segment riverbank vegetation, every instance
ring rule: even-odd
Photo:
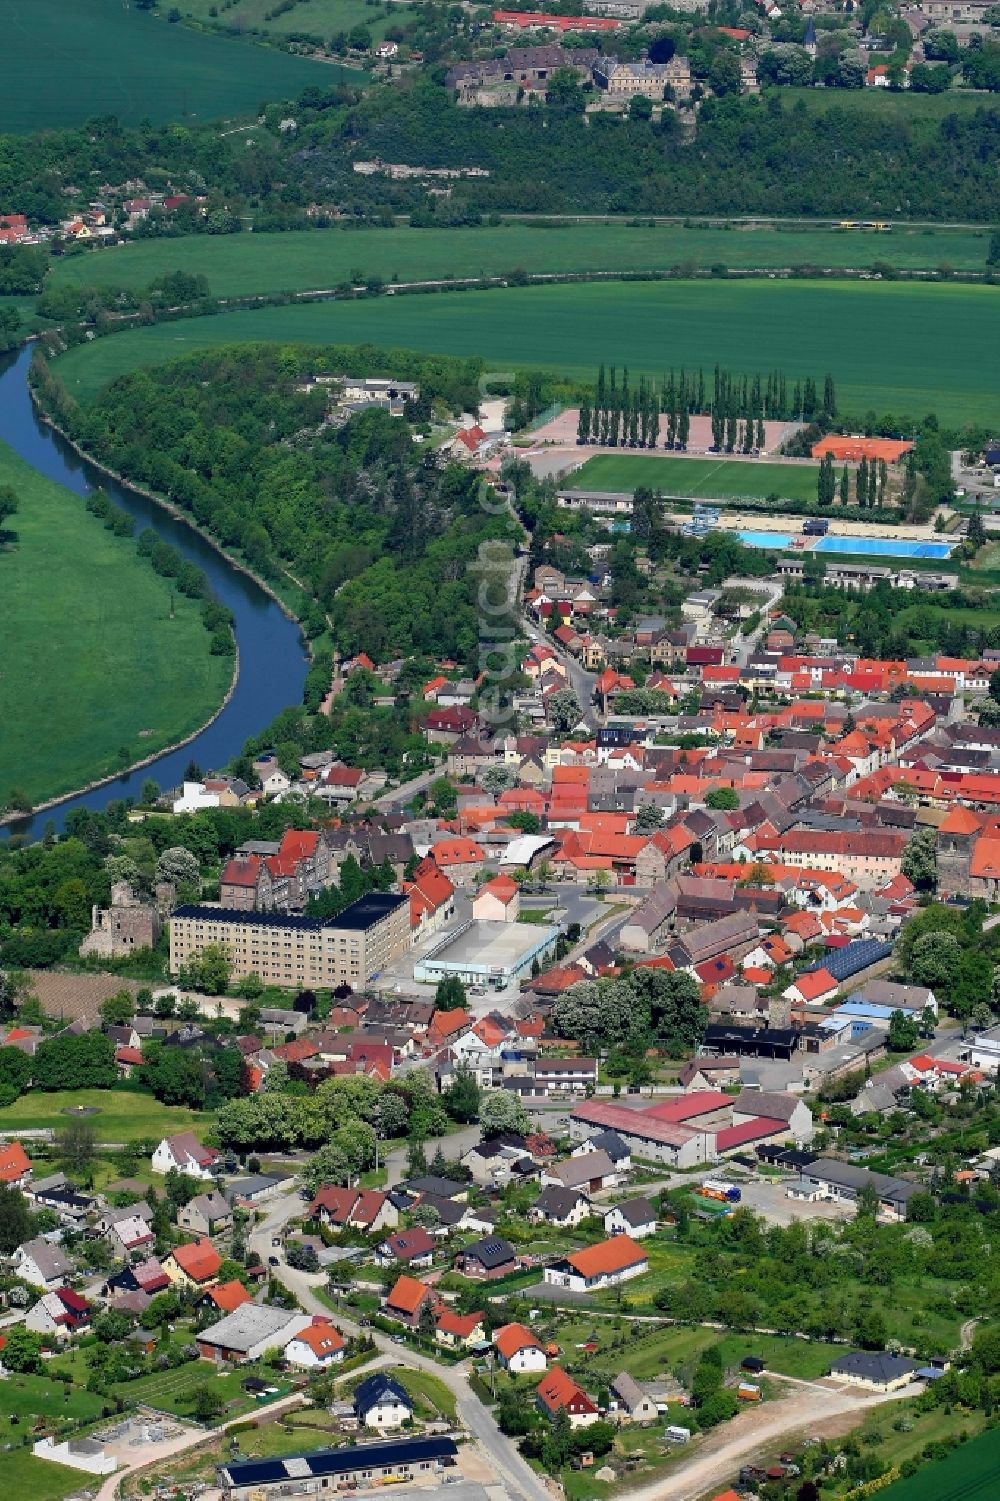
[[[0,447],[0,482],[14,490],[20,505],[7,524],[8,541],[0,557],[5,665],[0,680],[0,803],[35,804],[120,770],[191,733],[212,716],[225,696],[233,671],[231,632],[223,619],[213,620],[229,647],[213,653],[199,603],[182,592],[179,582],[160,576],[138,554],[135,541],[102,526],[81,498],[41,475],[4,445]]]
[[[479,503],[479,475],[456,464],[443,466],[413,438],[407,422],[374,408],[343,422],[330,421],[330,388],[307,384],[311,373],[377,373],[418,380],[421,394],[410,415],[431,427],[437,414],[466,410],[478,403],[479,362],[417,358],[366,350],[258,346],[221,350],[124,377],[83,408],[73,401],[43,364],[37,374],[44,401],[74,438],[101,462],[170,500],[267,579],[283,572],[299,581],[305,596],[304,629],[314,639],[331,630],[333,643],[346,656],[365,652],[376,662],[403,656],[451,657],[473,666],[478,642],[473,563],[481,541],[513,531],[513,522],[490,515]],[[315,687],[329,686],[328,660]]]

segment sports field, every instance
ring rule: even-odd
[[[671,225],[639,226],[601,221],[555,227],[526,222],[456,229],[338,229],[155,240],[61,256],[53,261],[47,285],[144,287],[160,274],[179,270],[206,275],[213,296],[232,297],[290,291],[330,289],[347,280],[358,282],[376,276],[387,282],[505,276],[518,267],[532,274],[605,271],[663,271],[688,263],[701,270],[722,262],[733,269],[787,267],[806,263],[833,268],[864,268],[878,258],[907,269],[933,268],[946,261],[961,270],[983,270],[989,241],[988,230],[899,231],[888,235],[820,229],[769,228],[733,229]]]
[[[925,1467],[912,1476],[899,1481],[879,1493],[887,1501],[992,1501],[1000,1489],[1000,1431],[993,1429],[953,1451],[944,1458]]]
[[[140,10],[119,0],[0,0],[0,16],[5,52],[5,82],[0,103],[0,131],[19,133],[80,124],[92,116],[114,114],[125,124],[148,118],[155,123],[176,119],[211,119],[258,110],[261,100],[295,96],[308,85],[328,86],[343,76],[358,78],[359,74],[239,40],[203,33]]]
[[[667,496],[710,499],[722,501],[739,497],[765,498],[774,493],[787,500],[816,500],[818,466],[810,464],[788,464],[705,458],[685,458],[647,454],[602,455],[592,457],[570,477],[574,489],[633,492],[638,485],[660,490]]]
[[[67,1124],[67,1110],[85,1108],[94,1112],[89,1118],[94,1127],[98,1142],[121,1142],[152,1137],[158,1139],[165,1135],[193,1128],[200,1136],[212,1124],[212,1117],[187,1108],[162,1104],[149,1095],[119,1089],[107,1090],[83,1089],[60,1091],[31,1091],[11,1105],[0,1110],[0,1128],[9,1133],[32,1129],[58,1129]]]
[[[0,483],[15,487],[21,506],[6,527],[17,536],[16,544],[0,549],[0,590],[4,651],[0,679],[0,786],[5,794],[14,787],[22,788],[35,803],[75,789],[178,740],[204,723],[223,700],[231,677],[233,659],[209,655],[210,639],[195,603],[174,592],[174,618],[170,619],[171,587],[137,556],[134,541],[113,537],[74,494],[39,474],[5,445],[0,445]]]
[[[947,422],[1000,426],[1000,298],[992,287],[858,282],[815,283],[765,281],[580,284],[403,296],[258,309],[129,330],[68,351],[54,366],[74,395],[87,399],[120,373],[207,348],[247,341],[358,343],[484,358],[492,368],[507,370],[535,366],[592,379],[600,362],[659,377],[666,367],[711,368],[717,363],[739,373],[781,368],[788,378],[834,375],[841,412],[862,414],[871,409],[919,418],[934,410]]]

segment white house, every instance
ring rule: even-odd
[[[344,1360],[345,1342],[339,1331],[331,1324],[321,1321],[300,1330],[286,1346],[284,1353],[286,1361],[293,1366],[308,1370],[325,1368]]]
[[[381,1429],[397,1428],[413,1416],[413,1403],[405,1389],[399,1382],[384,1372],[378,1372],[360,1383],[354,1394],[354,1410],[359,1422],[365,1426]]]
[[[512,1322],[495,1331],[493,1341],[500,1364],[513,1375],[543,1371],[547,1368],[547,1358],[544,1348],[536,1336],[525,1326]]]
[[[207,1181],[212,1179],[219,1156],[217,1152],[202,1145],[192,1132],[183,1132],[162,1140],[152,1154],[151,1165],[154,1172],[164,1175],[172,1169]]]
[[[549,1284],[580,1292],[588,1292],[616,1285],[648,1271],[648,1257],[628,1235],[620,1234],[563,1258],[546,1267],[544,1273],[544,1281]]]
[[[174,799],[172,807],[174,814],[183,814],[220,806],[220,794],[216,792],[209,792],[202,782],[184,781],[180,797]]]
[[[57,1246],[39,1237],[19,1247],[14,1254],[14,1269],[17,1275],[33,1286],[40,1287],[50,1290],[56,1288],[74,1272],[72,1264]]]
[[[655,1234],[657,1227],[656,1210],[647,1198],[637,1197],[611,1207],[604,1215],[604,1228],[608,1235],[623,1234],[637,1240]]]

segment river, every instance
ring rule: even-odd
[[[204,770],[219,768],[239,752],[247,738],[256,733],[285,707],[300,702],[308,662],[300,630],[255,581],[234,567],[193,528],[160,505],[109,478],[79,456],[34,413],[27,382],[33,347],[29,346],[0,360],[0,437],[37,470],[81,497],[98,486],[137,520],[137,532],[149,527],[205,572],[215,597],[233,612],[241,670],[232,697],[217,719],[184,747],[164,753],[149,764],[100,787],[65,799],[50,809],[3,827],[0,833],[16,833],[39,839],[50,821],[61,832],[68,812],[80,807],[101,809],[114,799],[138,795],[143,782],[150,777],[166,789],[179,785],[189,761],[195,760]]]

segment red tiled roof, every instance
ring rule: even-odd
[[[195,1243],[175,1246],[171,1254],[175,1263],[191,1280],[199,1282],[206,1281],[217,1273],[223,1261],[208,1238],[199,1238]]]
[[[793,983],[804,1001],[812,1001],[837,989],[837,983],[829,971],[822,967],[817,970],[809,971],[799,975]]]
[[[595,1413],[599,1410],[583,1389],[564,1371],[558,1367],[553,1367],[539,1383],[536,1389],[537,1396],[549,1412],[554,1414],[563,1408],[572,1413]]]
[[[345,1348],[344,1338],[336,1328],[327,1321],[312,1324],[300,1330],[294,1338],[304,1343],[320,1358],[327,1357]]]
[[[225,1283],[219,1284],[207,1290],[207,1294],[219,1309],[228,1312],[234,1311],[245,1303],[252,1301],[250,1294],[240,1281],[234,1279]]]
[[[493,1343],[507,1361],[519,1351],[525,1349],[540,1349],[544,1348],[538,1338],[524,1325],[517,1323],[509,1323],[494,1332]]]
[[[728,1127],[718,1132],[716,1136],[716,1151],[725,1151],[748,1142],[765,1138],[787,1131],[787,1123],[773,1118],[758,1117],[741,1124]]]
[[[627,1235],[621,1234],[570,1255],[565,1259],[579,1274],[587,1278],[613,1273],[647,1260],[647,1256],[640,1246]]]
[[[18,1181],[31,1170],[32,1165],[20,1141],[13,1141],[0,1149],[0,1182],[7,1184]]]
[[[424,1300],[431,1292],[427,1285],[419,1280],[404,1274],[400,1276],[387,1296],[387,1306],[412,1317],[417,1311]]]

